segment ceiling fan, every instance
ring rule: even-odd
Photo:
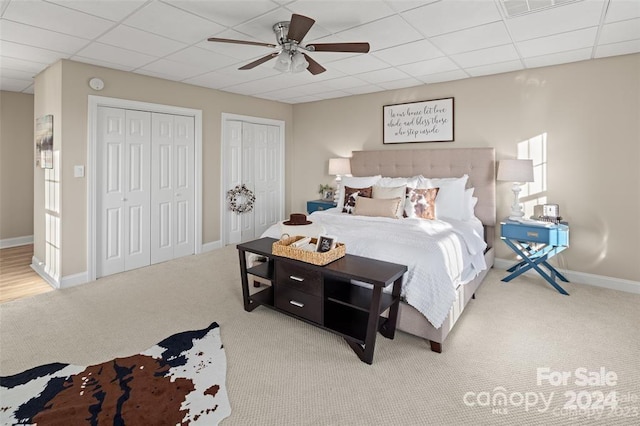
[[[315,22],[313,19],[293,13],[290,22],[285,21],[276,23],[273,28],[278,44],[210,37],[207,41],[261,46],[279,49],[239,68],[241,70],[251,69],[274,58],[278,58],[274,67],[280,71],[300,72],[306,70],[315,75],[327,70],[304,52],[333,52],[368,53],[370,48],[369,43],[364,42],[348,43],[313,43],[305,45],[301,44],[303,39]]]

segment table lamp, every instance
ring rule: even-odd
[[[351,174],[350,162],[350,158],[332,158],[329,161],[328,175],[336,175],[336,190],[334,194],[334,202],[338,202],[340,184],[342,176],[346,175]]]
[[[534,181],[533,174],[533,164],[532,160],[524,159],[507,159],[499,161],[497,180],[504,181],[513,182],[512,189],[514,196],[514,201],[511,207],[511,211],[509,219],[513,220],[517,220],[523,217],[524,213],[519,201],[519,193],[521,190],[521,184]]]

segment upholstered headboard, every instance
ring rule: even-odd
[[[474,187],[474,196],[479,199],[475,209],[476,215],[486,227],[495,227],[496,223],[495,157],[495,148],[454,148],[452,149],[418,149],[396,150],[362,151],[354,151],[351,160],[351,171],[354,176],[370,176],[379,174],[386,177],[409,177],[421,174],[426,177],[440,178],[445,177],[459,177],[465,174],[469,176],[467,188]]]

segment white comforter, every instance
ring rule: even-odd
[[[405,274],[401,295],[404,300],[423,314],[435,328],[439,328],[446,318],[455,300],[455,289],[460,285],[470,281],[481,271],[486,268],[483,252],[486,246],[482,236],[482,224],[476,219],[469,221],[408,219],[356,216],[338,213],[336,208],[325,211],[318,211],[309,216],[309,220],[324,227],[327,233],[336,237],[341,242],[345,243],[347,253],[407,265],[409,271]],[[280,225],[276,224],[267,230],[263,236],[280,238],[281,234]]]

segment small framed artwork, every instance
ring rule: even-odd
[[[323,196],[324,200],[328,200],[332,201],[334,197],[334,191],[332,190],[325,190]]]
[[[454,142],[454,98],[448,98],[409,103],[390,105],[383,106],[383,143],[388,144],[421,142]]]
[[[317,237],[316,251],[322,253],[327,252],[335,248],[337,240],[336,237],[329,235],[321,235]]]

